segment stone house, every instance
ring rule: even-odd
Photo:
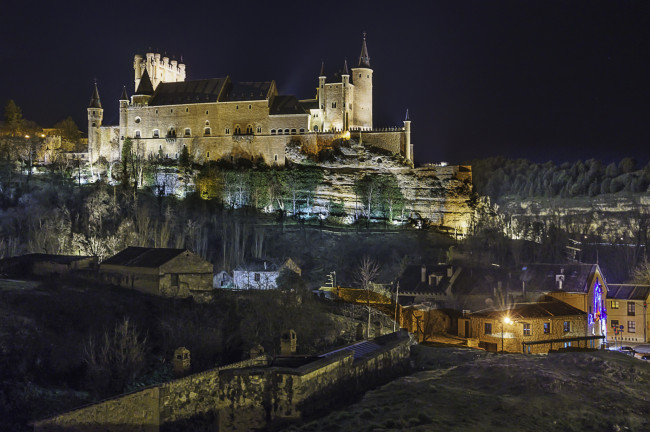
[[[400,286],[399,301],[402,305],[425,303],[438,307],[455,307],[455,300],[452,291],[454,284],[461,272],[461,267],[455,268],[449,265],[441,265],[429,266],[422,264],[420,265],[407,265],[402,272],[399,279]]]
[[[301,270],[292,259],[288,258],[281,266],[267,260],[256,260],[249,262],[246,266],[241,266],[234,270],[233,274],[234,286],[237,289],[244,290],[255,289],[262,290],[277,289],[277,280],[281,271],[285,269],[294,272],[301,276]]]
[[[645,343],[650,342],[648,334],[648,323],[650,323],[650,317],[647,306],[650,295],[650,285],[616,284],[609,284],[607,294],[607,301],[610,329],[607,335],[607,342],[612,346],[616,344],[632,342],[639,343]]]
[[[129,247],[100,264],[100,276],[103,281],[126,288],[133,289],[150,294],[168,297],[179,297],[184,298],[204,294],[212,290],[213,276],[213,265],[195,254],[185,249]]]
[[[537,354],[546,353],[550,350],[570,347],[597,348],[601,345],[602,336],[594,336],[587,333],[589,327],[586,313],[566,303],[557,300],[552,297],[548,297],[542,301],[515,305],[512,309],[485,311],[467,314],[459,318],[458,335],[462,337],[468,338],[468,345],[483,348],[490,351],[520,352]]]

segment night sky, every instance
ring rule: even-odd
[[[98,83],[106,124],[118,124],[118,99],[125,84],[129,95],[133,92],[133,54],[156,51],[186,62],[189,80],[229,76],[235,81],[276,81],[280,92],[308,99],[314,95],[322,59],[329,75],[342,67],[345,58],[355,65],[360,54],[362,31],[367,31],[371,66],[374,70],[374,126],[401,126],[407,107],[411,115],[416,163],[444,161],[456,163],[470,159],[500,155],[561,162],[594,157],[607,162],[630,156],[647,163],[650,138],[650,1],[603,1],[450,1],[412,2],[402,1],[304,2],[254,1],[220,2],[204,2],[112,2],[13,2],[4,5],[0,34],[0,104],[14,98],[26,117],[46,127],[71,115],[84,132],[87,126],[86,111],[95,78]]]

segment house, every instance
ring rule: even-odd
[[[588,334],[588,321],[587,314],[575,307],[551,297],[547,297],[543,300],[538,302],[518,304],[511,309],[484,311],[467,314],[458,320],[458,336],[468,338],[468,345],[481,347],[489,351],[496,351],[534,353],[546,353],[554,349],[573,347],[592,348],[599,348],[604,336]]]
[[[289,257],[281,266],[267,260],[255,260],[250,262],[245,266],[241,266],[234,270],[233,275],[234,285],[236,289],[245,290],[252,289],[265,290],[277,288],[277,280],[282,270],[286,269],[295,273],[301,276],[301,270],[293,260]]]
[[[598,336],[608,336],[606,299],[608,290],[606,282],[598,264],[531,264],[522,268],[520,275],[521,288],[523,298],[528,299],[538,298],[545,295],[550,296],[568,304],[586,313],[588,322],[587,335]]]
[[[75,271],[86,270],[94,270],[97,265],[97,257],[88,256],[62,255],[35,253],[7,258],[0,260],[0,273],[10,276],[20,278],[34,276],[57,276],[69,274]]]
[[[104,261],[100,265],[100,276],[102,280],[125,288],[134,289],[145,293],[170,297],[180,297],[197,296],[212,290],[213,278],[213,265],[199,256],[185,249],[129,247]]]
[[[416,304],[424,302],[439,307],[450,307],[454,306],[454,298],[452,294],[452,287],[461,272],[461,267],[455,269],[449,265],[443,265],[429,266],[423,264],[419,265],[407,265],[402,272],[399,279],[400,288],[399,297],[400,304],[405,305]]]
[[[452,334],[457,334],[457,327],[458,319],[461,313],[452,309],[441,309],[432,307],[427,304],[414,304],[414,305],[399,308],[399,322],[400,328],[404,328],[417,336],[419,342],[424,342],[432,340],[434,335],[447,333]]]
[[[650,285],[618,284],[609,284],[607,294],[607,303],[610,327],[610,330],[607,335],[607,340],[609,344],[613,345],[630,342],[645,343],[650,342],[648,335],[648,325],[650,322],[650,317],[647,306],[650,295]]]

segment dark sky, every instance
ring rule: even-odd
[[[526,157],[540,162],[595,158],[609,162],[629,155],[647,163],[650,135],[650,1],[611,0],[515,1],[358,1],[340,2],[220,1],[203,2],[134,1],[130,2],[50,2],[16,1],[4,6],[0,27],[0,104],[14,98],[26,117],[48,127],[71,114],[83,131],[87,128],[86,109],[96,77],[107,123],[117,123],[118,101],[123,84],[133,93],[133,55],[151,49],[185,60],[189,80],[229,75],[236,81],[275,79],[280,91],[303,98],[314,96],[321,59],[332,73],[341,67],[345,58],[351,63],[358,61],[362,32],[366,30],[374,78],[374,126],[401,126],[407,107],[411,113],[416,162],[448,161],[453,163],[488,156]]]

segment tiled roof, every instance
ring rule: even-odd
[[[185,104],[213,102],[218,102],[229,79],[227,76],[226,78],[217,78],[201,80],[161,83],[158,86],[149,103],[150,106]]]
[[[129,247],[101,263],[103,264],[132,267],[139,267],[156,268],[166,263],[186,251],[185,249],[159,248]]]
[[[402,273],[399,280],[400,284],[400,292],[405,294],[408,293],[413,293],[432,294],[437,293],[441,294],[445,293],[451,279],[447,275],[447,265],[426,266],[426,275],[425,282],[421,282],[422,266],[420,265],[408,265]],[[442,277],[437,285],[429,285],[428,280],[430,274],[441,274]]]
[[[623,300],[647,300],[650,293],[650,285],[638,285],[616,284],[608,284],[607,298]]]
[[[240,82],[232,83],[228,88],[226,93],[222,99],[224,101],[242,101],[265,100],[269,98],[269,94],[273,81],[268,81],[266,82]]]
[[[102,108],[99,95],[98,92],[97,84],[95,82],[93,93],[89,104],[89,108],[97,108],[101,109]]]
[[[587,292],[589,288],[587,284],[594,274],[597,268],[597,264],[530,264],[522,268],[520,276],[520,281],[524,282],[526,291],[532,291],[545,292],[556,291],[560,289],[556,276],[560,275],[564,275],[564,280],[562,283],[561,290],[567,292]]]
[[[302,107],[305,111],[312,109],[317,109],[319,108],[318,101],[317,99],[310,99],[306,100],[300,100],[299,102]]]
[[[259,259],[255,259],[248,262],[247,264],[238,266],[236,270],[239,271],[267,272],[275,272],[279,270],[279,266],[275,263],[268,260]]]
[[[270,110],[270,115],[297,114],[306,114],[305,110],[301,103],[297,100],[295,96],[291,95],[279,95],[274,97]]]
[[[578,315],[584,315],[584,312],[566,303],[556,300],[549,299],[548,301],[518,304],[511,309],[507,310],[475,312],[471,316],[492,318],[499,320],[505,315],[514,320],[530,319],[535,318],[545,318]]]

